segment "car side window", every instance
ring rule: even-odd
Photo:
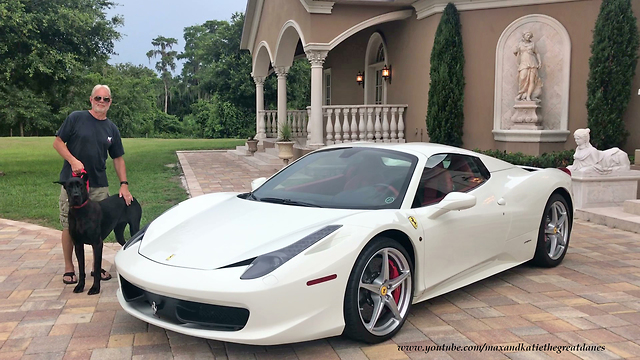
[[[453,154],[450,157],[451,161],[447,169],[452,177],[453,185],[453,191],[460,192],[467,192],[479,186],[488,180],[488,171],[485,171],[484,166],[477,158],[465,155]]]
[[[438,203],[450,192],[467,192],[479,186],[488,180],[489,176],[488,172],[482,163],[478,158],[470,156],[457,154],[437,154],[432,156],[428,159],[422,174],[412,206],[413,208],[422,207]]]

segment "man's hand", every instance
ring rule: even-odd
[[[124,184],[123,183],[120,187],[119,193],[119,197],[124,198],[126,205],[128,206],[131,204],[133,197],[130,193],[128,187],[128,185]]]
[[[70,162],[71,167],[74,174],[80,174],[84,167],[83,163],[76,159],[74,161]]]

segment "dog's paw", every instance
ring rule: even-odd
[[[78,283],[78,285],[74,288],[73,292],[76,293],[80,293],[84,291],[85,284],[83,283]]]
[[[88,295],[92,295],[99,294],[100,292],[100,287],[93,286],[89,289],[88,294]]]

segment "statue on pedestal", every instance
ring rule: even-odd
[[[541,107],[539,98],[542,88],[542,81],[538,75],[538,71],[542,65],[540,57],[532,40],[533,34],[528,31],[523,34],[522,38],[516,46],[513,53],[517,56],[518,70],[518,93],[515,99],[514,111],[510,121],[514,124],[509,129],[518,130],[543,130],[542,117],[539,113]]]
[[[538,70],[543,66],[539,54],[536,50],[534,42],[532,40],[533,34],[527,30],[523,35],[521,39],[514,49],[514,53],[517,57],[518,67],[518,94],[515,101],[540,101],[539,97],[542,87],[542,82],[538,74]]]
[[[590,144],[590,129],[577,129],[574,133],[574,137],[577,147],[574,156],[574,163],[567,167],[572,173],[581,173],[589,175],[604,175],[619,171],[630,171],[630,162],[627,154],[623,151],[616,147],[607,150],[601,151],[597,149]]]

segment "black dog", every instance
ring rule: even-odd
[[[88,295],[98,294],[100,290],[102,251],[103,247],[103,241],[113,230],[117,241],[122,245],[125,245],[124,230],[129,223],[131,237],[139,231],[142,212],[141,206],[134,197],[129,207],[119,195],[111,196],[99,202],[89,200],[88,186],[84,177],[73,177],[63,184],[68,196],[69,206],[69,230],[73,241],[79,269],[78,283],[72,292],[79,293],[84,290],[86,273],[85,272],[84,244],[91,245],[93,250],[94,264],[93,276],[94,280],[92,287],[88,290]]]

